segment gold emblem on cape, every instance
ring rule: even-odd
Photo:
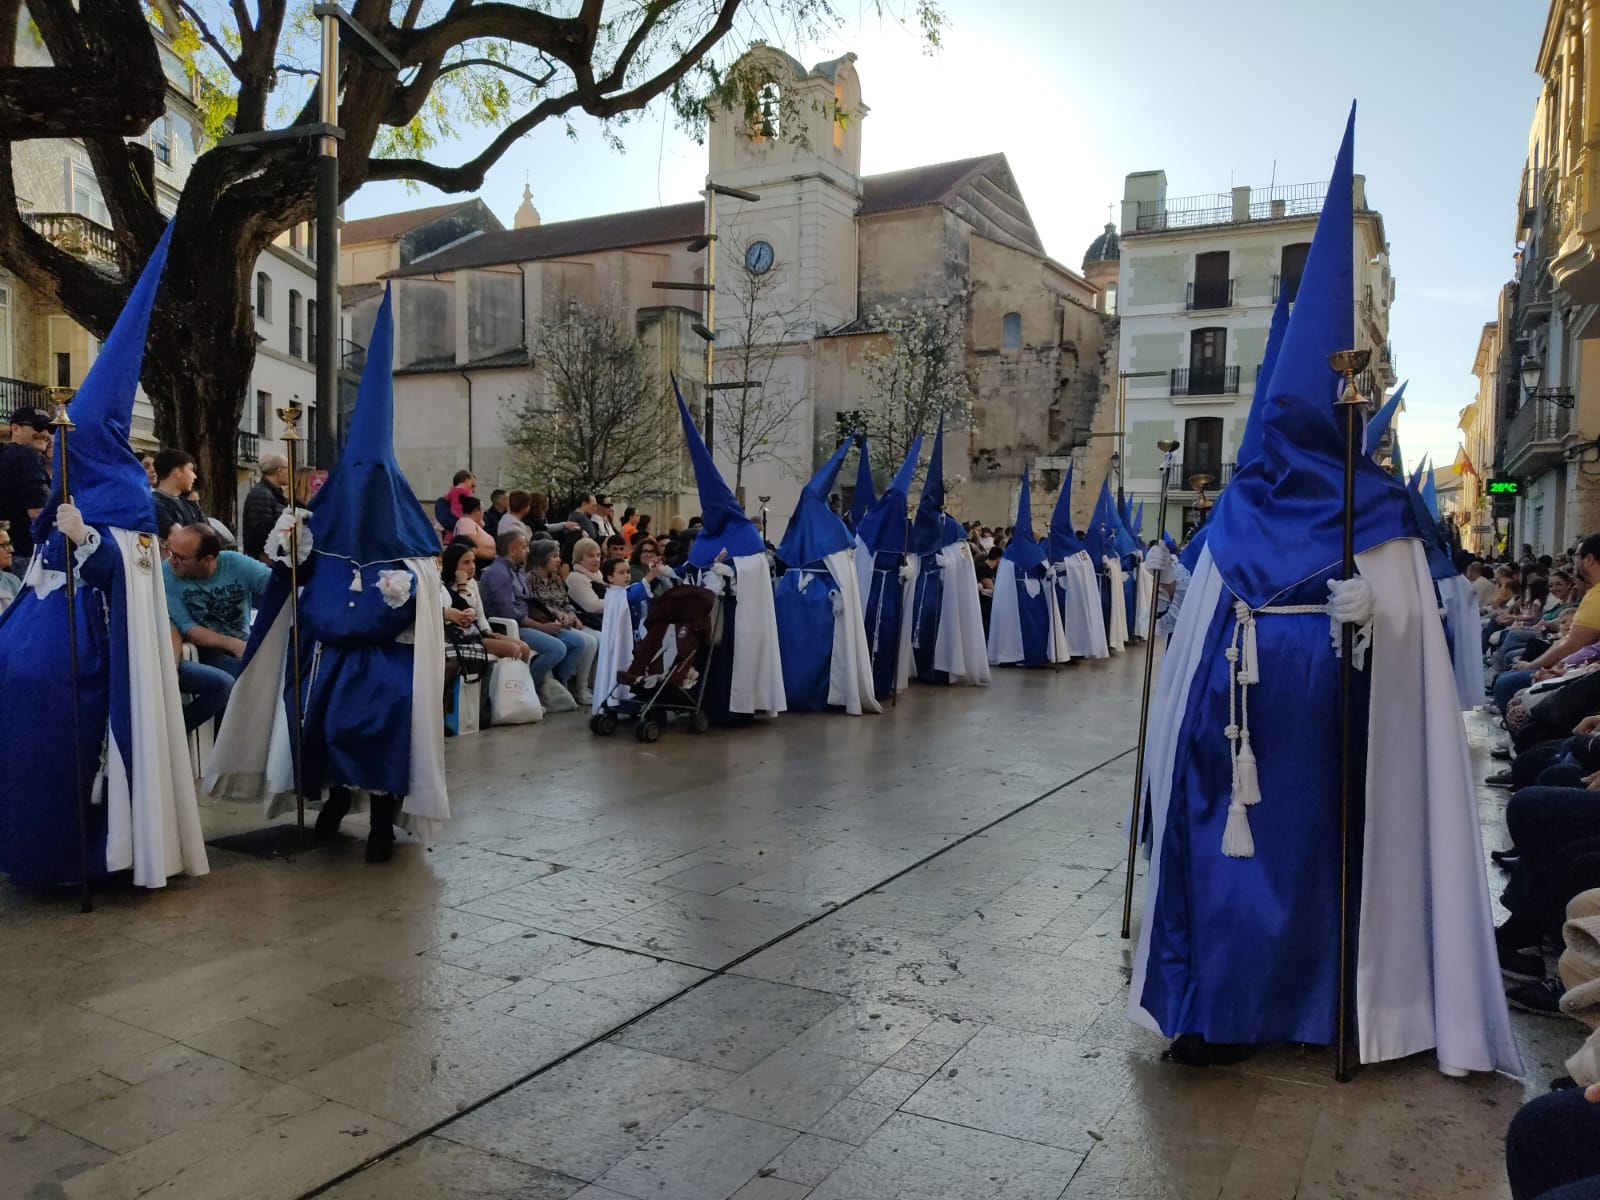
[[[145,573],[150,573],[153,568],[153,549],[154,539],[148,533],[139,533],[137,537],[138,558],[137,563],[140,570]]]

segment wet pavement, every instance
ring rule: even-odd
[[[1046,1200],[1130,1197],[1417,1199],[1504,1198],[1503,1132],[1526,1087],[1506,1077],[1445,1080],[1425,1057],[1363,1070],[1352,1084],[1334,1084],[1327,1052],[1277,1048],[1234,1068],[1192,1071],[1159,1062],[1162,1044],[1123,1017],[1130,945],[1118,936],[1140,660],[1133,656],[1051,672],[998,671],[988,692],[916,688],[881,717],[785,716],[772,725],[694,737],[672,730],[656,745],[592,738],[577,714],[454,740],[447,746],[455,821],[431,852],[404,846],[387,867],[364,865],[358,839],[276,863],[216,852],[213,875],[156,893],[110,892],[87,917],[70,900],[0,891],[0,1195],[30,1197],[409,1197],[616,1200]],[[1532,1094],[1554,1075],[1583,1032],[1565,1021],[1516,1015]],[[211,833],[253,824],[248,811],[207,808]],[[1485,793],[1486,840],[1500,845],[1499,793]],[[1486,732],[1473,717],[1474,757],[1486,767]]]

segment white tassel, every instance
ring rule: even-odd
[[[1235,802],[1247,806],[1255,805],[1261,800],[1256,760],[1246,732],[1241,736],[1238,750],[1234,760],[1234,773],[1233,796]]]
[[[359,567],[353,569],[352,581],[348,589],[353,592],[359,592],[363,590],[363,586]]]
[[[1228,815],[1222,845],[1222,852],[1225,856],[1233,858],[1250,858],[1255,856],[1255,849],[1246,807],[1235,797],[1228,810]]]
[[[1239,679],[1240,684],[1246,686],[1260,683],[1260,672],[1257,649],[1255,621],[1252,615],[1244,624],[1243,649],[1243,661],[1240,668]]]

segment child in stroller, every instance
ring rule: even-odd
[[[596,683],[615,682],[591,718],[591,731],[600,737],[613,735],[622,716],[635,715],[635,738],[644,743],[658,740],[670,713],[686,714],[690,731],[698,734],[709,728],[709,719],[702,710],[706,674],[718,633],[720,603],[709,589],[680,584],[650,602],[644,621],[645,633],[635,647],[626,668]],[[620,594],[614,602],[608,594],[607,629],[615,629],[623,620],[633,627],[626,605],[631,598],[623,588],[609,589]],[[614,653],[602,656],[602,663],[619,661]],[[620,582],[626,563],[616,571]]]

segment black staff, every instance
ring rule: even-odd
[[[1156,621],[1160,595],[1160,581],[1158,577],[1154,582],[1149,610],[1149,623],[1145,645],[1142,702],[1136,753],[1133,802],[1129,828],[1128,853],[1121,935],[1124,940],[1130,937],[1132,904],[1138,839],[1140,829],[1143,777],[1150,698],[1152,684]],[[1164,456],[1162,463],[1157,527],[1158,533],[1164,533],[1167,512],[1170,472],[1174,465],[1173,455],[1181,443],[1174,439],[1165,439],[1156,443]]]
[[[74,545],[65,538],[66,618],[72,738],[72,757],[80,856],[80,871],[82,883],[81,912],[93,912],[88,845],[89,795],[83,779],[81,756],[82,739],[80,706],[78,688],[79,668],[76,638],[76,569]],[[68,462],[68,433],[76,427],[66,411],[71,392],[67,389],[51,389],[56,403],[56,413],[51,422],[57,442],[60,496],[70,505]]]
[[[294,686],[293,772],[299,845],[304,849],[306,842],[305,800],[302,780],[303,736],[303,705],[298,602],[299,526],[296,472],[296,449],[300,436],[297,427],[303,411],[297,402],[276,410],[285,427],[281,438],[285,444],[288,470],[289,510],[294,518],[288,532],[287,543],[289,551],[292,677]]]
[[[1350,959],[1351,885],[1352,690],[1355,625],[1345,621],[1341,627],[1339,746],[1340,780],[1340,911],[1336,1029],[1336,1079],[1343,1083],[1351,1078],[1350,1046],[1353,979]],[[1342,580],[1354,577],[1355,465],[1360,440],[1358,416],[1364,400],[1355,386],[1354,375],[1365,369],[1371,356],[1369,350],[1346,350],[1329,355],[1329,365],[1345,379],[1336,405],[1343,408],[1345,420],[1345,443]]]

